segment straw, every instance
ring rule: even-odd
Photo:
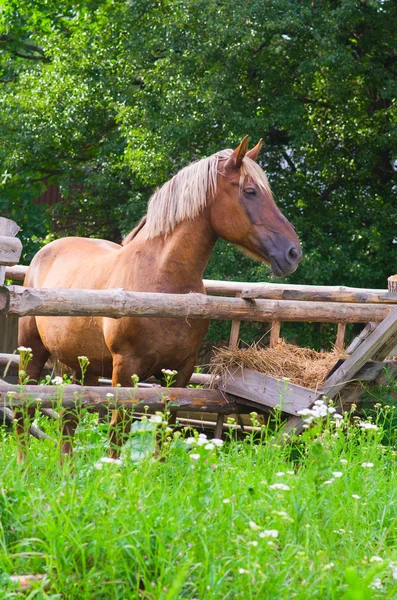
[[[216,377],[224,378],[238,368],[247,368],[279,378],[289,378],[292,383],[308,388],[315,389],[321,385],[336,362],[345,355],[335,349],[331,352],[320,352],[307,348],[302,348],[288,343],[281,339],[275,348],[264,348],[254,344],[246,348],[219,348],[211,361],[211,372],[214,382]]]

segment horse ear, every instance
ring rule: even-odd
[[[233,152],[227,160],[225,164],[225,170],[228,171],[241,168],[242,162],[248,150],[248,135],[243,138],[243,139],[237,148]]]
[[[262,147],[262,139],[260,139],[257,145],[246,153],[246,156],[251,159],[255,161],[257,160],[259,153]]]

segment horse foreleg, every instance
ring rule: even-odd
[[[117,458],[120,454],[121,447],[126,441],[131,428],[132,415],[129,415],[125,409],[120,408],[112,412],[112,418],[110,424],[109,432],[110,454],[111,458]],[[141,360],[137,358],[114,353],[113,359],[112,386],[120,385],[127,387],[131,387],[132,383],[131,376],[136,375],[141,376]]]
[[[186,387],[189,382],[197,361],[197,353],[192,356],[188,358],[184,364],[179,368],[177,373],[175,377],[175,382],[173,383],[173,387]],[[167,422],[171,425],[175,425],[177,418],[177,411],[170,411],[170,416]]]
[[[37,326],[35,316],[27,316],[19,319],[18,345],[30,348],[32,352],[32,358],[29,362],[26,368],[26,374],[29,379],[29,383],[37,383],[39,379],[46,362],[50,356],[50,353],[44,345],[42,341]]]
[[[18,345],[31,348],[32,352],[32,358],[26,366],[26,375],[23,375],[23,379],[28,378],[29,382],[34,384],[38,382],[44,366],[50,355],[48,351],[45,347],[38,331],[36,321],[34,316],[28,316],[20,318],[19,322]],[[30,426],[34,416],[35,408],[29,408],[24,411],[21,410],[15,411],[14,416],[16,423],[17,450],[18,460],[21,463],[26,457]]]
[[[63,410],[60,415],[61,425],[61,462],[64,454],[71,456],[72,454],[73,447],[72,443],[75,432],[80,420],[80,416],[77,411]]]
[[[121,408],[113,411],[109,429],[110,458],[119,458],[122,445],[127,441],[131,426],[131,417],[125,409]]]

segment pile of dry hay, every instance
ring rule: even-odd
[[[253,345],[243,349],[235,348],[218,348],[211,362],[211,372],[214,379],[218,377],[225,378],[231,373],[235,372],[237,368],[247,368],[279,378],[285,377],[290,379],[291,383],[313,389],[319,388],[339,358],[346,356],[336,350],[329,352],[318,352],[311,349],[298,347],[281,340],[275,348],[264,348]]]

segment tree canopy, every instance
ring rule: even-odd
[[[254,144],[263,136],[264,147],[260,160],[268,175],[279,206],[296,227],[306,253],[301,268],[288,280],[303,283],[385,287],[386,277],[397,270],[397,209],[396,194],[397,126],[397,3],[387,0],[251,0],[239,3],[229,0],[90,0],[78,2],[74,0],[1,0],[0,5],[0,210],[22,224],[26,260],[53,235],[75,234],[120,239],[144,213],[150,193],[185,164],[226,147],[234,147],[246,133]],[[265,266],[255,264],[224,243],[218,243],[206,276],[247,280],[269,279]],[[67,202],[47,210],[33,203],[48,182],[58,183]]]

